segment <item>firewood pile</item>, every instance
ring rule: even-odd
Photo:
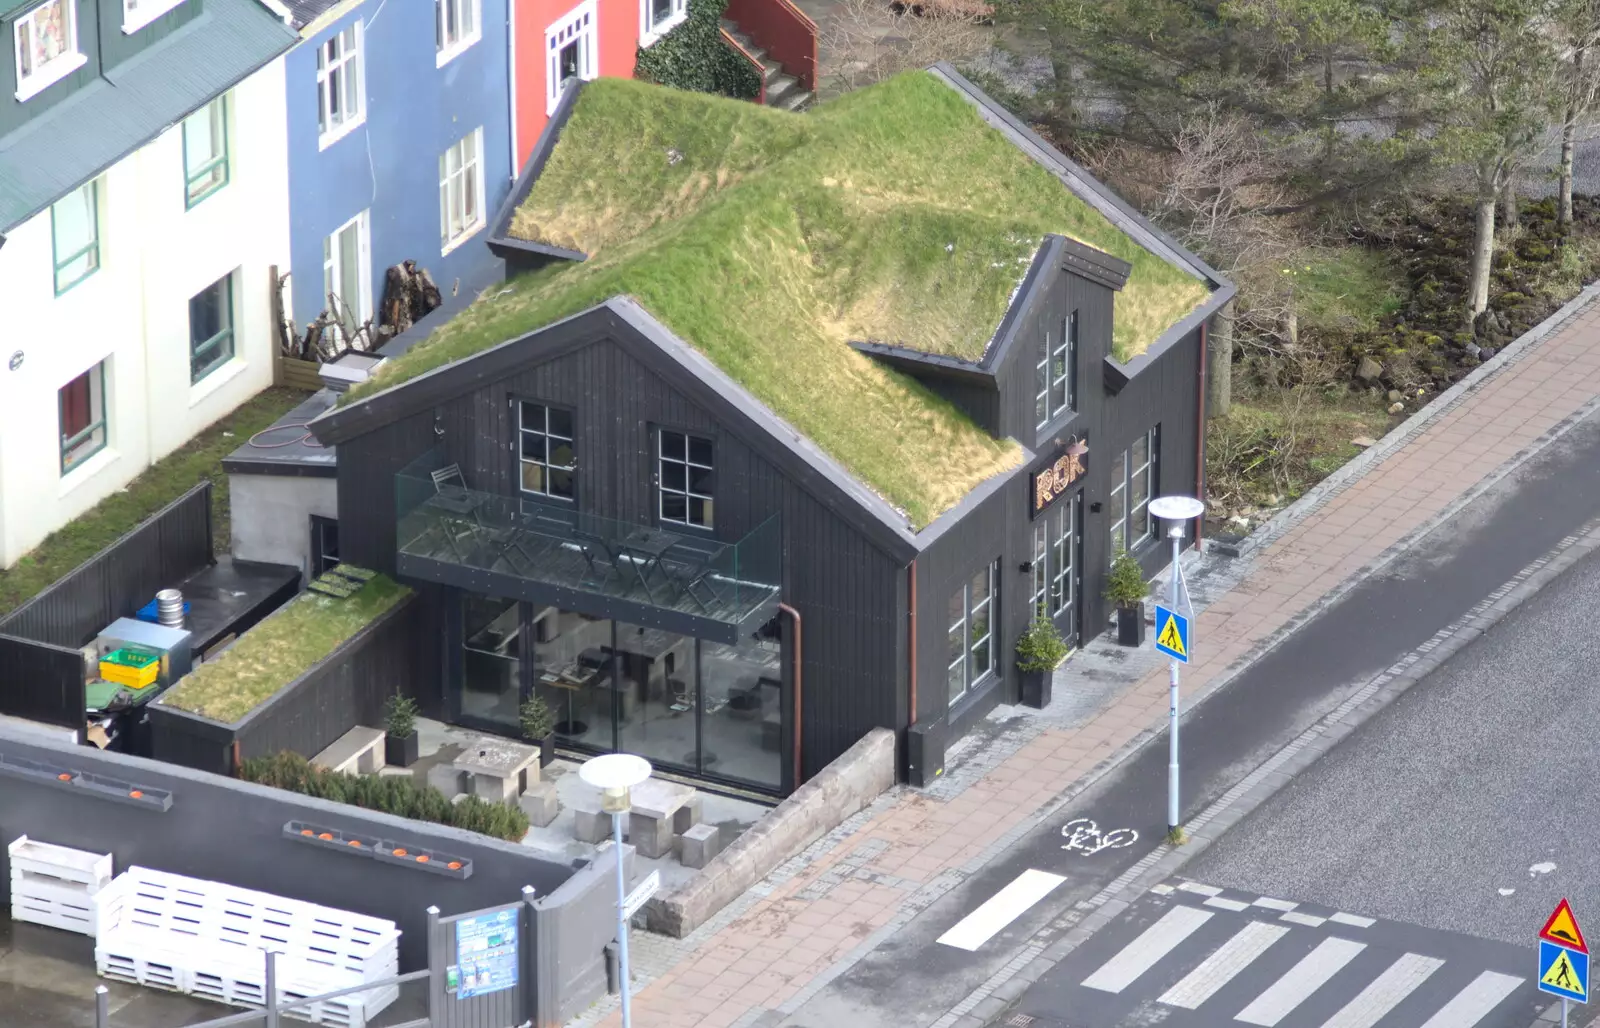
[[[302,329],[288,316],[285,289],[290,276],[286,272],[277,279],[278,292],[280,347],[285,356],[296,359],[323,362],[333,359],[346,350],[374,351],[442,304],[442,294],[428,271],[418,266],[415,260],[408,259],[387,269],[384,278],[384,289],[376,322],[371,317],[358,323],[355,314],[341,297],[333,293],[326,295],[327,305]]]

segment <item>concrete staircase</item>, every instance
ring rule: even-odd
[[[722,28],[738,42],[740,46],[761,64],[765,83],[765,105],[798,112],[809,106],[815,99],[814,92],[805,90],[796,76],[788,74],[781,63],[775,60],[735,23],[724,18],[721,22]]]

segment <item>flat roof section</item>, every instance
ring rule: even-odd
[[[269,427],[247,440],[223,460],[223,470],[230,474],[256,474],[332,478],[337,474],[337,448],[320,444],[305,425],[335,405],[337,395],[332,390],[322,389],[283,415]]]

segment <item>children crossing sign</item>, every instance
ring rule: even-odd
[[[1586,1004],[1589,990],[1589,956],[1585,939],[1567,900],[1563,899],[1539,933],[1538,986],[1540,991]]]
[[[1157,650],[1170,656],[1179,662],[1186,664],[1190,662],[1190,622],[1188,618],[1158,603],[1155,608],[1156,641],[1154,646]]]

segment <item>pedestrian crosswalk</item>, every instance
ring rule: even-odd
[[[1502,943],[1191,883],[1175,883],[1145,896],[1077,948],[1030,991],[1020,1009],[1050,1023],[1089,1028],[1159,1024],[1176,1028],[1257,1026],[1261,1028],[1526,1028],[1542,1007],[1529,971],[1532,959],[1527,951]]]

